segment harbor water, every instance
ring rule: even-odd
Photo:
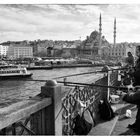
[[[40,93],[41,89],[41,85],[42,87],[44,84],[44,82],[36,81],[29,81],[17,79],[18,80],[4,80],[0,81],[0,108],[4,107],[5,106],[9,105],[22,100],[28,99],[28,98],[36,95]],[[86,67],[82,68],[64,68],[49,70],[37,70],[29,71],[33,73],[32,80],[48,80],[52,79],[56,77],[68,75],[82,73],[87,72],[91,72],[96,70],[100,70],[102,68],[100,67]],[[76,77],[70,77],[71,81],[76,82],[78,76]],[[59,81],[63,81],[63,79],[59,79]],[[86,74],[85,76],[87,76]]]

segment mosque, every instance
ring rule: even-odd
[[[117,58],[122,59],[126,57],[127,57],[127,52],[129,52],[130,51],[133,55],[135,58],[135,52],[136,48],[133,44],[127,43],[116,43],[116,17],[114,20],[113,38],[113,44],[110,44],[105,38],[105,36],[102,36],[102,17],[100,13],[99,22],[99,31],[96,31],[96,30],[91,33],[90,36],[87,36],[86,40],[83,41],[79,50],[79,56],[83,58],[92,58],[93,60],[97,59],[106,58],[104,57],[115,59]]]

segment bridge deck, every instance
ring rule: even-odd
[[[135,133],[131,130],[127,128],[128,124],[132,124],[135,120],[136,112],[136,106],[128,104],[122,105],[124,104],[118,104],[114,106],[118,109],[115,111],[117,112],[121,115],[116,115],[116,117],[110,121],[108,121],[97,124],[97,126],[92,128],[92,129],[89,134],[91,136],[104,136],[115,135],[113,136],[122,135],[139,135]],[[127,109],[131,109],[132,113],[132,118],[127,118],[124,116],[125,112]],[[119,113],[120,111],[121,113],[121,114]]]

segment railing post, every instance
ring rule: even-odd
[[[59,118],[60,119],[55,120],[56,116],[58,111],[61,106],[61,101],[60,97],[61,93],[61,86],[59,86],[55,80],[49,80],[47,81],[46,81],[45,85],[41,87],[41,92],[40,96],[45,98],[46,97],[51,97],[52,99],[52,104],[43,109],[36,113],[32,115],[31,120],[31,127],[34,132],[38,135],[62,135],[62,116],[60,113]]]
[[[107,86],[110,86],[110,81],[111,83],[110,78],[110,73],[111,75],[110,67],[106,65],[102,68],[102,71],[106,72],[107,76]],[[109,100],[110,92],[110,88],[107,88],[107,93],[105,98],[108,102]],[[104,76],[105,76],[105,75],[104,74]]]
[[[67,79],[66,76],[63,80],[64,82],[64,86],[68,86],[67,85],[66,81],[67,83]]]

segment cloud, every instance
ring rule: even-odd
[[[67,5],[53,5],[41,4],[37,5],[33,4],[14,4],[10,5],[0,5],[0,41],[17,40],[21,40],[30,39],[28,40],[37,39],[47,39],[51,38],[52,39],[71,40],[78,39],[81,35],[83,39],[93,31],[99,29],[99,18],[100,12],[102,15],[102,34],[105,35],[106,39],[111,42],[113,41],[113,26],[115,16],[117,20],[117,42],[124,40],[125,41],[134,41],[138,40],[139,34],[140,24],[140,17],[137,15],[140,15],[140,5],[128,5],[120,4],[122,5],[116,4],[112,4],[80,5],[75,5],[71,4]]]

